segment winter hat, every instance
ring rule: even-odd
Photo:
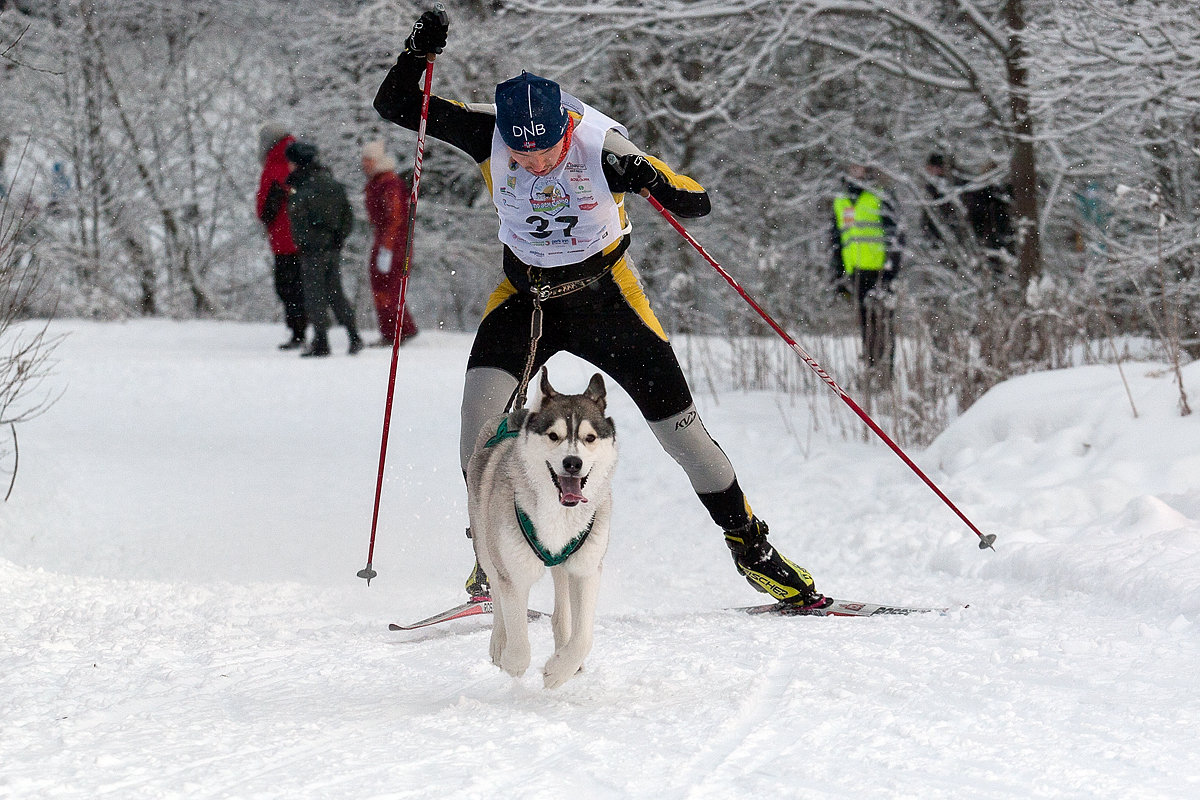
[[[275,121],[271,121],[263,124],[260,128],[258,136],[258,149],[260,161],[264,162],[270,150],[291,132],[281,123]]]
[[[396,168],[396,161],[386,153],[384,143],[378,140],[367,143],[362,150],[362,158],[371,165],[367,173],[371,176],[386,172],[394,172]]]
[[[288,161],[299,167],[307,166],[317,160],[318,152],[317,146],[309,142],[301,140],[297,140],[288,145],[285,151],[285,156]]]
[[[556,82],[525,72],[519,76],[499,84],[496,89],[496,123],[501,137],[507,146],[513,150],[527,152],[547,149],[557,144],[567,132],[568,114],[562,103],[560,87]]]

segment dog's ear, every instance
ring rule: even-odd
[[[601,412],[606,408],[606,390],[602,375],[599,373],[594,373],[585,392],[585,396],[599,405]]]
[[[543,402],[554,397],[557,393],[550,384],[548,377],[548,370],[544,365],[541,370],[540,383],[540,389]]]

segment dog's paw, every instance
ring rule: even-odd
[[[557,653],[546,662],[543,672],[544,684],[545,689],[555,689],[562,685],[568,680],[583,671],[583,664],[576,663],[574,659],[569,659]]]
[[[510,675],[514,677],[520,677],[525,673],[529,666],[531,660],[529,651],[525,650],[523,654],[517,653],[510,647],[502,653],[498,662],[498,666]]]

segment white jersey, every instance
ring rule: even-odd
[[[490,161],[492,196],[499,218],[499,239],[523,262],[535,267],[560,267],[578,263],[602,251],[629,231],[622,223],[621,208],[614,199],[603,174],[602,153],[606,133],[614,128],[626,137],[628,133],[619,123],[564,92],[563,103],[569,109],[583,114],[575,128],[566,157],[546,176],[536,176],[516,164],[498,132],[493,133],[492,152]]]

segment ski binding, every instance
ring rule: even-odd
[[[861,617],[933,613],[943,615],[949,613],[949,608],[894,606],[836,599],[824,596],[821,600],[809,605],[800,605],[778,602],[769,604],[736,608],[732,610],[754,615],[795,616],[830,616]]]

